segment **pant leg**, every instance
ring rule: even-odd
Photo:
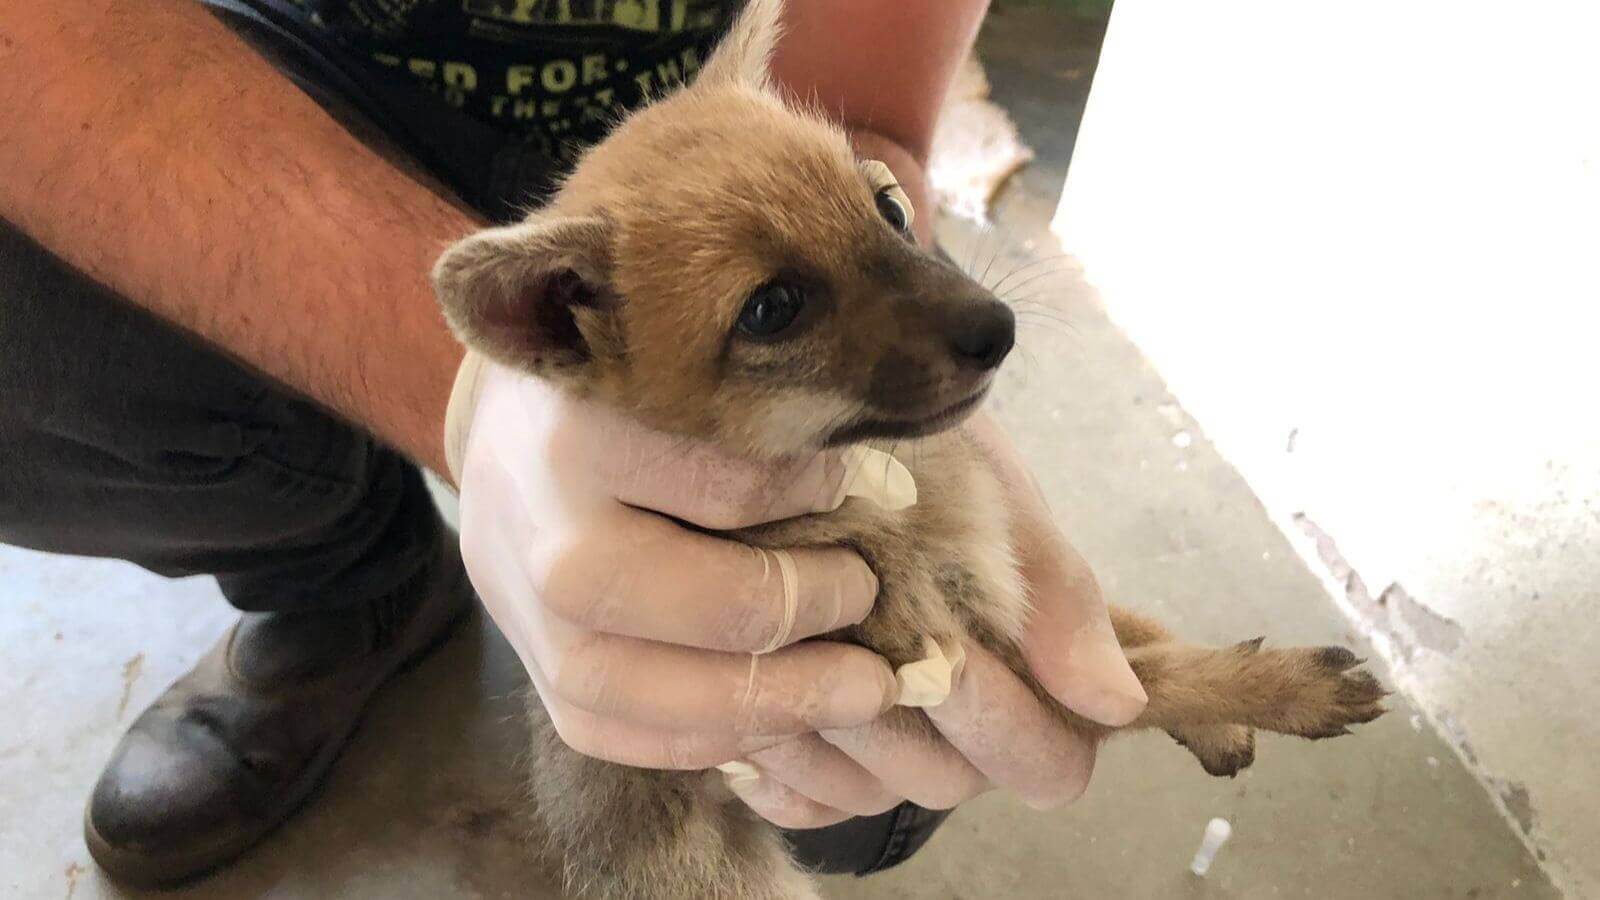
[[[906,801],[894,809],[876,816],[854,818],[822,829],[786,832],[785,836],[799,861],[809,869],[829,874],[850,874],[865,876],[897,866],[921,849],[950,815],[950,811],[926,809]]]
[[[385,594],[417,572],[434,551],[440,527],[419,471],[399,455],[305,400],[117,297],[0,220],[0,541],[55,552],[126,559],[168,576],[214,574],[231,604],[252,611],[305,609],[354,604]],[[404,153],[336,91],[318,82],[312,67],[290,42],[247,18],[218,11],[220,17],[356,135],[415,174]]]
[[[0,541],[55,552],[126,559],[164,575],[214,574],[230,602],[247,610],[303,609],[361,602],[391,590],[420,568],[438,535],[431,503],[419,473],[398,455],[314,406],[125,302],[0,220]]]

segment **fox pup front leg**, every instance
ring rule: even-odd
[[[1232,777],[1253,763],[1255,751],[1255,732],[1247,725],[1230,723],[1220,724],[1187,723],[1166,725],[1165,730],[1181,746],[1194,755],[1208,775]],[[1115,632],[1125,651],[1173,641],[1173,637],[1165,627],[1153,619],[1119,607],[1111,607],[1109,611]]]
[[[1200,648],[1171,642],[1150,644],[1128,650],[1128,658],[1151,700],[1135,726],[1160,727],[1182,733],[1197,726],[1244,726],[1313,739],[1333,737],[1349,733],[1349,726],[1371,721],[1386,711],[1381,701],[1387,693],[1372,674],[1358,667],[1362,661],[1343,647],[1263,649],[1261,638],[1223,649]]]
[[[1386,693],[1372,674],[1358,668],[1362,660],[1342,647],[1263,649],[1260,637],[1223,649],[1195,647],[1175,640],[1160,623],[1126,610],[1113,608],[1110,613],[1117,636],[1149,697],[1147,708],[1129,728],[1160,727],[1194,755],[1210,775],[1231,776],[1254,762],[1256,728],[1314,739],[1346,735],[1349,726],[1374,720],[1385,711],[1381,702]]]

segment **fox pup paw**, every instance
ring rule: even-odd
[[[1282,654],[1287,673],[1282,722],[1274,730],[1311,739],[1322,739],[1348,734],[1350,725],[1370,722],[1387,711],[1381,701],[1389,694],[1370,672],[1357,668],[1364,662],[1348,649],[1336,646],[1270,651]]]
[[[1219,777],[1233,777],[1253,763],[1255,758],[1255,731],[1248,726],[1237,724],[1174,727],[1168,730],[1169,736],[1194,755],[1208,774]]]

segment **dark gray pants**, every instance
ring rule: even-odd
[[[359,603],[387,593],[419,570],[434,538],[430,499],[417,469],[366,435],[117,298],[0,221],[0,542],[55,552],[126,559],[163,575],[215,574],[227,599],[242,610],[271,611]]]
[[[128,560],[164,576],[213,575],[230,603],[246,611],[288,611],[363,603],[385,594],[417,572],[435,550],[439,527],[418,468],[365,433],[121,299],[0,220],[0,542],[53,552]],[[925,842],[945,816],[906,804],[892,812],[790,837],[803,861],[824,871],[867,873],[901,862]],[[293,61],[271,36],[251,29],[246,36],[353,130],[394,156],[396,145]]]

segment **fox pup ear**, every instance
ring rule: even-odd
[[[694,83],[709,86],[722,85],[742,85],[764,90],[770,82],[769,62],[782,29],[783,0],[748,0],[729,31],[718,44]]]
[[[444,254],[433,269],[433,281],[448,323],[464,344],[501,363],[535,373],[580,366],[592,356],[575,314],[582,309],[601,310],[618,302],[610,288],[611,227],[601,217],[551,217],[536,216],[520,224],[481,231],[457,243]]]

